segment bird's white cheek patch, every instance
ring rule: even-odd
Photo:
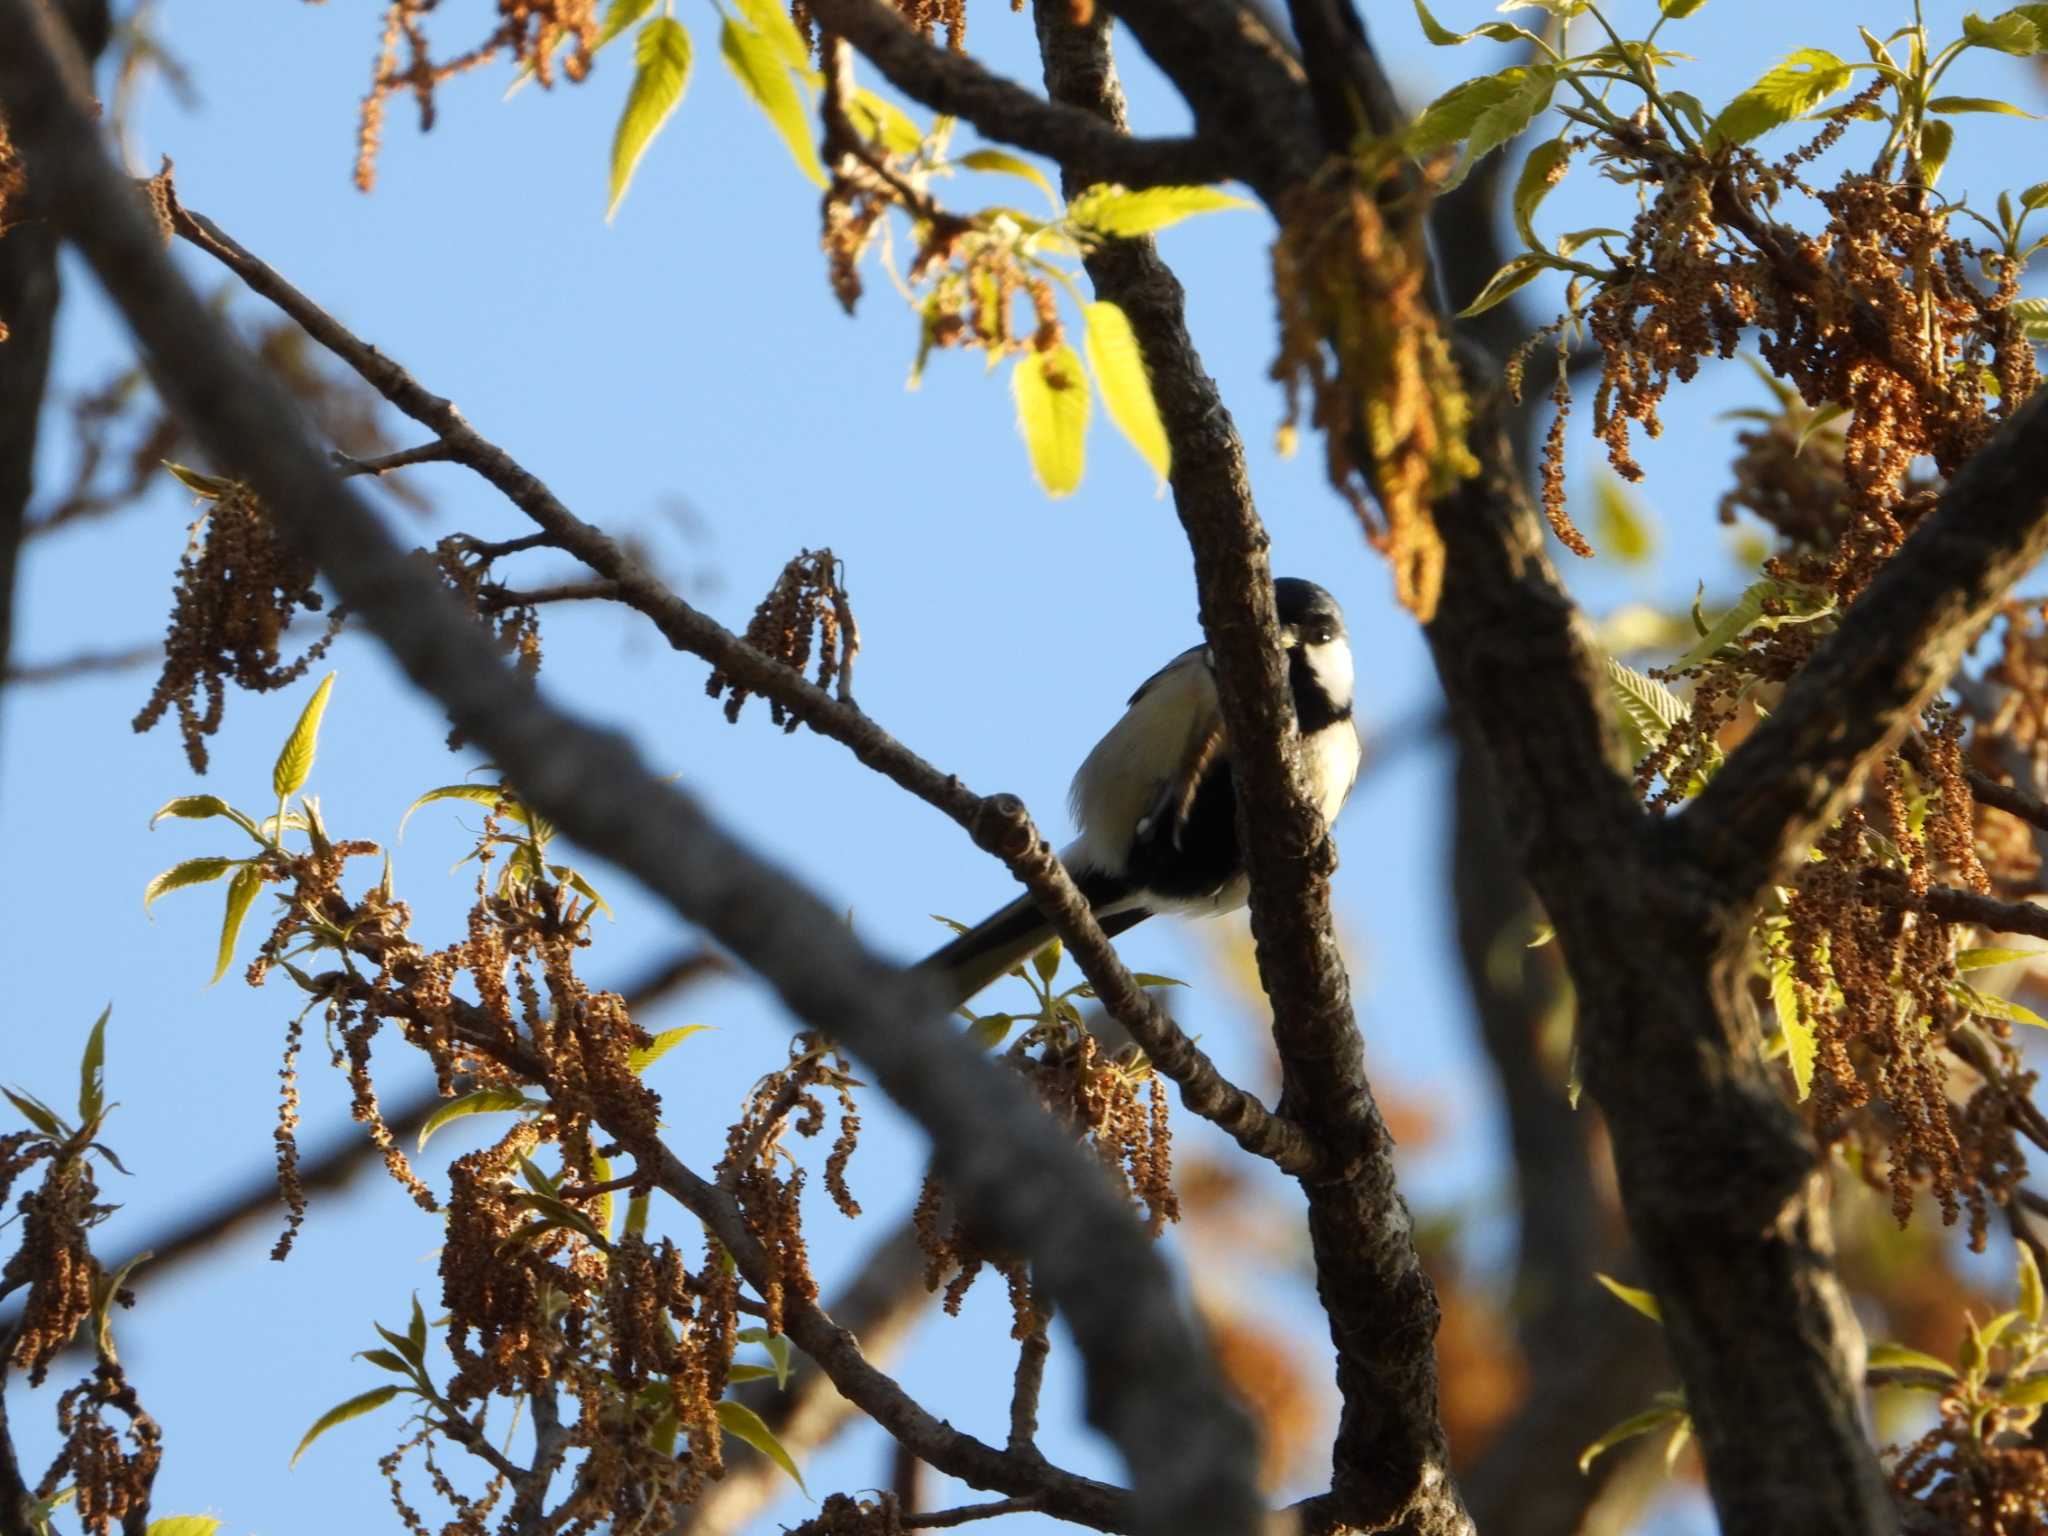
[[[1321,791],[1319,808],[1327,825],[1333,824],[1355,781],[1362,754],[1359,738],[1351,722],[1345,720],[1311,738],[1304,745],[1315,760],[1309,766]]]
[[[1349,647],[1340,640],[1306,647],[1305,655],[1311,672],[1320,683],[1330,699],[1341,707],[1348,706],[1352,700],[1355,686],[1354,661]]]

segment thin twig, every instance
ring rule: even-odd
[[[1035,1512],[1042,1508],[1041,1502],[1028,1496],[917,1514],[906,1513],[900,1517],[899,1524],[906,1528],[944,1528],[1015,1513]]]
[[[1010,1408],[1008,1450],[1013,1455],[1043,1460],[1036,1442],[1038,1427],[1038,1409],[1045,1367],[1050,1347],[1048,1334],[1049,1312],[1034,1308],[1029,1330],[1019,1343],[1019,1357],[1014,1375]]]
[[[358,459],[335,449],[331,455],[339,473],[345,477],[358,475],[379,476],[402,468],[424,463],[449,461],[452,456],[448,443],[436,440],[369,459]]]

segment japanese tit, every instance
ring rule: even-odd
[[[1237,835],[1232,764],[1208,648],[1198,645],[1180,654],[1138,688],[1122,716],[1083,761],[1070,786],[1070,809],[1081,834],[1061,852],[1062,862],[1112,938],[1159,911],[1218,916],[1246,903],[1247,881]],[[1340,608],[1328,592],[1306,579],[1276,579],[1275,596],[1310,791],[1327,824],[1333,823],[1354,785],[1362,751],[1353,720],[1354,667]],[[948,1004],[963,1003],[1042,946],[1052,931],[1027,895],[1007,905],[920,962],[917,968],[935,978]]]

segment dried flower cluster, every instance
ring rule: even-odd
[[[1286,209],[1272,256],[1281,345],[1271,373],[1285,388],[1288,404],[1282,437],[1293,435],[1307,397],[1310,420],[1323,436],[1329,482],[1351,502],[1372,543],[1390,562],[1398,600],[1425,623],[1434,615],[1443,571],[1444,543],[1431,518],[1430,506],[1478,468],[1468,446],[1469,400],[1428,295],[1429,265],[1420,217],[1390,209],[1370,177],[1355,168],[1332,166]],[[1378,171],[1383,185],[1393,185],[1399,173],[1391,160]]]
[[[851,698],[852,665],[859,651],[859,632],[844,583],[844,567],[829,549],[804,550],[786,564],[770,591],[756,609],[743,636],[748,646],[800,673],[810,664],[815,639],[817,684],[820,688],[832,684],[841,700]],[[714,669],[705,687],[709,697],[726,696],[725,717],[735,724],[752,690],[720,669]],[[780,700],[769,700],[771,721],[794,733],[801,721]]]
[[[202,774],[209,762],[205,739],[220,729],[227,683],[255,693],[273,691],[296,682],[329,649],[346,615],[339,609],[329,617],[324,633],[293,661],[283,662],[279,649],[299,611],[316,612],[325,607],[312,562],[283,542],[273,521],[248,487],[184,470],[180,476],[206,503],[195,523],[174,585],[162,673],[133,725],[137,733],[151,729],[175,705],[188,761]]]

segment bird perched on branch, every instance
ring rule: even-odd
[[[1180,654],[1137,689],[1122,716],[1083,761],[1072,782],[1069,804],[1080,833],[1060,857],[1108,935],[1116,936],[1159,911],[1217,916],[1246,902],[1247,882],[1237,831],[1231,750],[1223,724],[1209,649],[1199,645]],[[1354,666],[1340,608],[1328,592],[1306,579],[1280,578],[1273,585],[1311,798],[1332,824],[1355,783],[1362,750],[1353,720]],[[936,977],[948,1003],[962,1003],[1041,947],[1053,932],[1027,894],[1005,906],[919,963],[918,969]]]

